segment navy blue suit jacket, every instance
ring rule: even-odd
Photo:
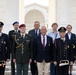
[[[76,37],[74,33],[71,33],[71,39],[69,41],[69,37],[67,32],[66,35],[67,36],[65,36],[67,40],[71,43],[73,43],[73,41]]]
[[[36,60],[38,62],[43,62],[41,61],[45,60],[45,62],[51,62],[53,57],[53,48],[54,44],[53,46],[53,41],[51,37],[47,36],[47,43],[45,47],[45,49],[43,46],[41,40],[41,35],[37,37],[34,41],[34,60]]]

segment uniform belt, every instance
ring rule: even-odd
[[[64,66],[69,65],[69,61],[67,60],[61,60],[59,64],[59,66]]]

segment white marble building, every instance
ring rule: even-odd
[[[31,29],[32,27],[33,29],[33,23],[35,20],[39,20],[41,24],[41,26],[44,25],[49,29],[51,29],[51,25],[53,22],[57,22],[59,25],[59,27],[64,26],[66,27],[66,25],[71,24],[73,27],[73,32],[76,33],[76,0],[49,0],[49,5],[48,7],[42,6],[38,4],[34,4],[36,3],[30,5],[26,7],[24,7],[24,0],[0,0],[0,21],[4,22],[5,26],[4,24],[3,32],[8,33],[9,30],[13,29],[12,23],[15,21],[19,21],[21,23],[19,24],[24,23],[27,25],[27,31]],[[76,75],[76,68],[74,65],[73,71],[73,75]]]
[[[66,26],[67,24],[71,24],[73,27],[73,32],[75,32],[76,27],[75,23],[76,25],[76,20],[75,22],[76,18],[76,0],[49,0],[49,4],[48,8],[37,4],[38,5],[34,4],[30,5],[26,7],[26,10],[24,7],[24,0],[0,0],[0,21],[3,21],[5,24],[3,31],[7,33],[9,33],[7,32],[13,28],[12,25],[12,23],[15,21],[19,21],[21,25],[21,23],[26,23],[27,25],[27,31],[28,31],[33,24],[34,19],[35,21],[35,19],[40,21],[42,26],[43,25],[44,25],[49,29],[51,28],[51,24],[54,22],[57,22],[59,24],[59,28],[61,26]],[[31,15],[32,16],[34,15],[35,18],[32,18],[33,21],[31,21],[30,20],[32,20],[27,17]],[[30,24],[27,24],[28,22],[29,20],[30,22],[28,23]],[[35,16],[37,16],[38,13],[38,18]],[[36,14],[33,14],[34,13]]]
[[[38,20],[40,22],[40,26],[41,26],[45,25],[47,28],[48,24],[48,7],[42,6],[38,4],[34,3],[33,4],[26,6],[24,10],[25,18],[25,20],[24,20],[28,30],[27,31],[33,28],[34,22],[34,21]]]

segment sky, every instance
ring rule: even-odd
[[[25,4],[25,6],[29,5],[33,3],[36,3],[44,6],[48,6],[49,0],[24,0]]]

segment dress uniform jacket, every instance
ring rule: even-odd
[[[12,47],[14,36],[16,34],[20,32],[18,29],[18,32],[15,32],[15,30],[11,30],[11,32],[10,30],[8,35],[10,40],[11,50],[10,52],[12,52]]]
[[[74,55],[74,60],[76,60],[76,37],[73,41],[72,47],[74,52],[73,51]]]
[[[54,61],[57,61],[58,71],[58,75],[68,75],[69,67],[69,63],[66,65],[60,66],[61,63],[59,62],[62,61],[64,60],[63,64],[67,63],[64,61],[66,60],[70,61],[68,62],[73,61],[73,50],[71,50],[72,46],[69,42],[69,41],[65,39],[65,41],[60,38],[58,39],[56,39],[55,51],[54,49],[55,53],[54,51]]]
[[[26,33],[24,38],[20,36],[22,35],[19,33],[17,34],[16,34],[15,38],[14,42],[15,41],[13,45],[13,49],[14,47],[13,52],[13,59],[16,59],[16,63],[21,63],[19,64],[24,63],[28,63],[30,61],[28,60],[32,58],[32,54],[31,49],[32,49],[31,44],[31,36],[27,34]]]
[[[10,59],[10,48],[9,39],[7,35],[3,33],[2,33],[0,37],[0,62],[4,60],[5,61],[8,59]]]
[[[54,62],[55,60],[59,63],[62,59],[63,60],[73,61],[73,51],[71,50],[72,48],[72,46],[66,38],[64,42],[61,38],[58,39],[56,39],[56,43],[54,53]]]
[[[16,30],[12,30],[8,32],[10,33],[8,34],[10,41],[10,46],[11,50],[10,48],[11,58],[11,74],[14,75],[15,75],[15,63],[13,61],[13,56],[12,52],[13,48],[12,49],[13,45],[12,47],[13,43],[15,34],[19,33],[20,31],[18,29],[16,33]]]
[[[45,47],[43,47],[41,40],[41,35],[37,37],[34,42],[34,60],[36,60],[38,62],[43,62],[43,60],[46,62],[51,62],[53,57],[53,41],[51,37],[47,36],[47,42]]]

